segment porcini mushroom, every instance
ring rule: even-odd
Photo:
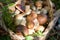
[[[21,35],[21,33],[25,36],[29,34],[28,32],[28,28],[27,27],[22,25],[18,25],[16,29],[18,33],[20,33]]]
[[[23,16],[25,15],[21,14],[19,14],[15,16],[15,25],[20,25],[21,24],[25,26],[26,21],[24,17]],[[23,24],[23,22],[24,22],[24,23]]]
[[[46,23],[47,21],[47,16],[45,15],[38,15],[37,19],[38,19],[39,24],[42,25]]]

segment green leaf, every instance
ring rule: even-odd
[[[32,40],[32,36],[27,36],[26,35],[25,40]]]
[[[40,31],[38,31],[33,34],[31,35],[34,36],[43,36],[43,33]]]

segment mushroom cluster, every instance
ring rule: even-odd
[[[47,15],[42,12],[41,9],[42,9],[42,2],[39,1],[36,1],[36,5],[35,6],[31,6],[30,3],[27,2],[25,2],[18,4],[18,1],[16,3],[14,7],[14,11],[13,11],[15,13],[13,17],[15,21],[14,22],[16,26],[16,34],[19,35],[23,37],[23,36],[26,36],[32,34],[38,31],[42,31],[43,33],[44,29],[46,28],[43,26],[47,22]],[[33,7],[31,8],[31,7]],[[23,4],[23,5],[22,5]],[[39,4],[40,4],[40,5]],[[33,9],[32,9],[33,8]],[[35,9],[34,9],[35,8]]]
[[[31,13],[25,17],[24,15],[19,14],[16,16],[16,18],[15,18],[15,23],[18,29],[19,29],[19,33],[20,31],[23,32],[24,35],[29,35],[35,33],[36,31],[42,31],[43,33],[44,29],[46,28],[43,26],[47,22],[47,16],[46,15],[42,15],[40,14],[40,15],[37,15],[34,11],[33,12],[31,11]],[[20,25],[18,26],[18,25]],[[22,25],[22,26],[21,26]],[[22,31],[23,30],[23,31]]]

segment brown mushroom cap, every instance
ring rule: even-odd
[[[40,25],[42,25],[46,23],[47,21],[47,16],[45,15],[38,15],[37,19],[38,19]]]
[[[37,19],[37,15],[35,11],[33,11],[30,13],[31,14],[27,16],[27,21],[33,21],[36,17]]]
[[[16,32],[20,33],[20,32],[24,35],[28,35],[28,31],[27,27],[22,25],[18,25],[16,29]]]
[[[32,29],[34,26],[33,20],[38,17],[37,16],[37,15],[33,10],[30,15],[27,16],[27,27],[30,29]]]

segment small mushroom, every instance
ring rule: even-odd
[[[25,15],[21,14],[17,14],[15,17],[15,25],[20,25],[25,19],[23,16]],[[25,22],[24,21],[24,23],[25,23]]]
[[[25,36],[29,34],[28,32],[28,28],[27,27],[22,25],[18,25],[16,29],[17,32],[21,34],[21,33]]]
[[[38,15],[37,19],[38,19],[39,24],[42,25],[46,23],[47,21],[47,16],[45,15]]]

